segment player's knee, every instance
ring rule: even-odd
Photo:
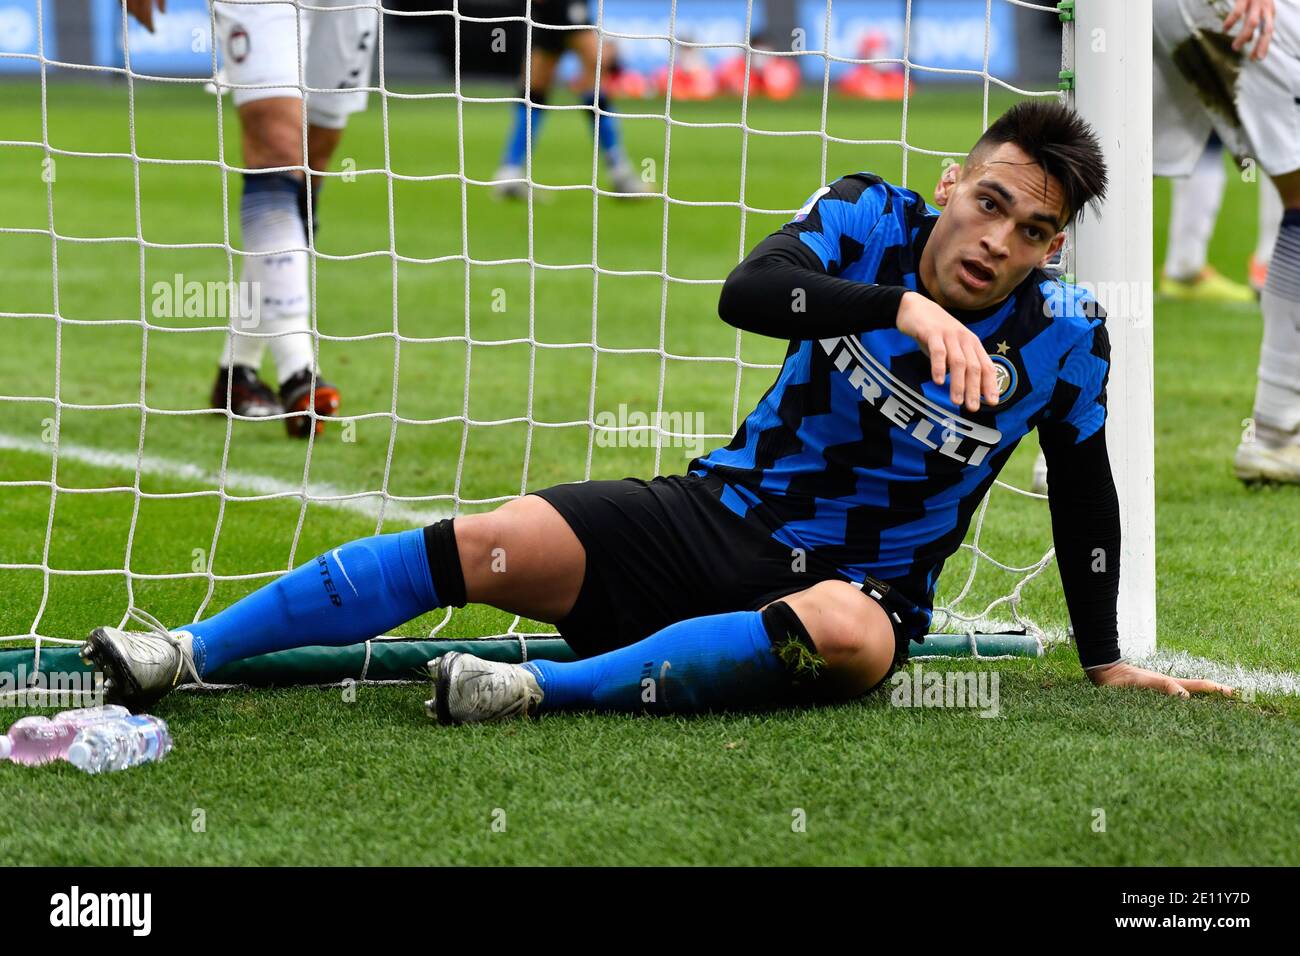
[[[849,583],[842,581],[825,581],[786,599],[806,629],[819,655],[825,662],[830,679],[845,696],[855,696],[875,685],[887,674],[894,657],[893,631],[885,612],[876,602]]]
[[[271,135],[263,138],[256,146],[246,150],[249,169],[267,169],[299,167],[303,165],[301,140],[286,135],[282,136]]]
[[[278,111],[266,111],[255,118],[249,117],[243,121],[244,158],[246,166],[256,169],[303,166],[303,146],[301,114],[283,115]]]
[[[1273,181],[1286,210],[1300,208],[1300,170],[1273,177]]]
[[[862,621],[865,597],[849,583],[840,581],[824,581],[788,599],[807,628],[819,652],[829,663],[855,657],[861,652],[867,639],[867,629]]]

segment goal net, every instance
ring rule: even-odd
[[[1150,132],[1123,85],[1142,85],[1139,33],[1121,0],[1054,4],[1011,0],[592,0],[601,124],[617,127],[638,194],[610,180],[578,56],[565,56],[526,135],[525,188],[504,199],[498,169],[526,69],[535,87],[537,0],[383,6],[366,111],[354,114],[327,169],[308,243],[312,339],[322,373],[342,391],[340,414],[304,442],[287,439],[282,422],[235,418],[207,400],[246,257],[239,232],[240,131],[207,3],[171,0],[153,35],[127,20],[116,0],[92,4],[86,57],[64,54],[70,19],[33,0],[12,49],[0,48],[0,163],[13,197],[0,204],[0,251],[14,280],[0,308],[0,493],[7,525],[0,539],[0,649],[74,647],[93,625],[126,623],[134,606],[180,628],[345,539],[479,511],[560,481],[683,473],[692,458],[727,442],[779,369],[784,343],[734,331],[716,318],[723,278],[757,241],[786,222],[817,187],[862,169],[929,196],[946,162],[960,160],[988,122],[1023,96],[1075,100],[1104,135],[1115,190],[1102,216],[1073,231],[1058,271],[1121,288],[1126,303],[1107,305],[1115,358],[1111,395],[1113,459],[1125,514],[1121,629],[1130,652],[1154,642],[1150,307],[1138,293],[1150,284]],[[974,653],[1003,654],[1011,644],[977,637],[1013,631],[1035,649],[1065,639],[1068,619],[1055,570],[1045,496],[1032,490],[1035,449],[1028,440],[989,493],[939,584],[933,628]],[[383,638],[485,639],[554,633],[548,626],[474,606],[437,612]],[[299,17],[327,8],[297,3]]]

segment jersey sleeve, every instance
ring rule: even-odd
[[[844,177],[817,190],[791,220],[783,226],[780,232],[797,238],[817,256],[828,274],[838,275],[846,249],[869,245],[871,235],[889,206],[891,199],[888,183],[869,173],[856,173]]]
[[[1085,441],[1099,430],[1106,421],[1107,387],[1110,368],[1110,345],[1102,311],[1094,306],[1097,315],[1090,327],[1074,344],[1065,355],[1042,427],[1057,433],[1056,438],[1075,444]]]

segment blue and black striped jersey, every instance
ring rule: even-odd
[[[791,342],[776,380],[727,445],[692,461],[691,473],[717,475],[727,484],[722,500],[734,513],[763,523],[782,544],[811,553],[860,583],[866,575],[892,585],[928,612],[941,568],[962,542],[976,507],[1022,438],[1034,427],[1057,430],[1053,437],[1077,445],[1096,433],[1105,423],[1109,349],[1103,313],[1087,293],[1035,270],[996,308],[956,316],[978,335],[997,369],[1000,403],[972,413],[953,404],[946,385],[937,387],[930,378],[930,362],[915,341],[892,326],[834,338]],[[820,189],[782,230],[812,251],[828,274],[845,279],[921,291],[918,270],[923,247],[939,214],[912,191],[859,172]]]

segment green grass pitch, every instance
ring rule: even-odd
[[[1146,693],[1094,691],[1066,647],[1041,660],[994,664],[1001,678],[1001,718],[980,720],[973,711],[893,709],[885,696],[822,711],[664,719],[557,716],[533,723],[451,729],[429,726],[420,707],[426,687],[361,687],[352,703],[338,690],[301,689],[174,696],[158,706],[178,740],[166,763],[101,779],[68,768],[0,767],[0,839],[24,863],[432,864],[483,863],[1295,864],[1300,858],[1297,699],[1174,701]],[[587,420],[593,379],[596,409],[699,412],[709,433],[729,433],[773,376],[735,363],[776,363],[784,345],[735,333],[716,318],[717,284],[661,281],[717,279],[784,216],[826,179],[861,168],[900,177],[899,147],[823,145],[821,138],[624,120],[629,155],[651,159],[674,200],[594,201],[589,190],[554,191],[532,209],[498,202],[458,180],[404,180],[459,170],[455,102],[393,99],[353,119],[336,160],[362,172],[323,191],[319,251],[315,274],[319,329],[327,335],[319,349],[356,425],[332,424],[312,446],[288,442],[279,423],[235,423],[226,468],[276,483],[355,492],[383,488],[398,499],[457,489],[467,508],[588,474],[589,429],[548,424]],[[27,634],[45,597],[38,632],[71,639],[118,619],[129,597],[170,624],[225,605],[264,579],[165,578],[205,561],[223,578],[278,571],[377,527],[374,516],[287,499],[225,503],[213,496],[151,497],[212,489],[227,444],[224,418],[173,413],[203,407],[222,339],[219,320],[153,316],[147,335],[139,323],[156,281],[228,279],[224,251],[150,247],[236,238],[238,182],[210,167],[142,163],[137,178],[130,152],[157,159],[217,158],[217,101],[192,87],[138,87],[132,125],[126,86],[49,85],[46,132],[38,86],[9,82],[0,101],[2,137],[121,157],[59,156],[53,173],[53,246],[40,148],[0,147],[0,227],[43,231],[0,234],[0,312],[58,313],[69,321],[0,317],[0,479],[48,483],[51,459],[41,446],[59,375],[61,461],[52,524],[49,484],[1,487],[0,562],[108,573],[44,575],[40,570],[0,570],[0,634]],[[1244,489],[1230,475],[1230,457],[1250,410],[1260,331],[1258,310],[1158,304],[1156,334],[1159,642],[1162,648],[1274,671],[1300,671],[1293,545],[1297,489]],[[910,143],[962,154],[981,129],[980,95],[943,88],[919,92],[907,115]],[[997,492],[982,544],[1002,561],[1026,565],[1047,550],[1046,507]],[[555,185],[591,182],[590,133],[580,115],[553,115],[537,150],[536,178]],[[1232,176],[1211,257],[1239,280],[1254,239],[1255,188]],[[490,179],[505,135],[509,106],[467,103],[461,113],[466,174]],[[899,107],[831,99],[825,123],[833,137],[898,139]],[[591,477],[679,471],[690,456],[672,448],[596,448]],[[745,120],[754,131],[818,130],[822,104],[814,97],[750,105]],[[1049,629],[1066,624],[1054,568],[1025,590],[1026,610]],[[693,123],[738,123],[740,102],[674,103],[673,117]],[[498,633],[512,618],[473,607],[455,615],[443,634]],[[911,155],[908,184],[926,193],[940,171],[939,157]],[[239,127],[228,104],[221,122],[227,161],[238,162]],[[1008,589],[1008,578],[982,567],[975,595],[986,600]],[[1026,484],[1034,448],[1026,442],[1004,477]],[[142,435],[145,458],[171,464],[143,474],[137,499],[133,461]],[[961,585],[968,558],[953,558],[940,597]],[[1167,216],[1167,184],[1157,184],[1157,257]],[[661,361],[661,350],[675,357],[728,357],[725,362]],[[78,240],[143,235],[145,244]],[[426,635],[436,615],[400,630]],[[399,509],[383,528],[408,527]]]

